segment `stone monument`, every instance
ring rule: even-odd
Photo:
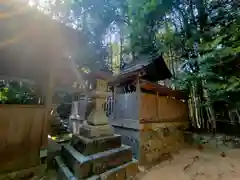
[[[108,122],[108,119],[104,110],[105,100],[108,94],[107,91],[107,81],[100,79],[96,79],[96,89],[88,93],[88,97],[92,97],[92,102],[91,111],[87,119],[79,129],[78,134],[73,134],[70,144],[62,145],[61,156],[55,158],[58,166],[58,180],[75,179],[118,180],[124,180],[135,176],[138,170],[138,162],[132,158],[132,154],[131,147],[127,146],[121,144],[121,136],[114,134],[111,126]]]
[[[79,125],[81,121],[79,113],[79,102],[77,101],[73,101],[72,103],[71,114],[69,118],[70,130],[73,134],[75,134],[79,133],[79,127],[80,129]]]
[[[72,104],[71,114],[69,118],[70,125],[70,129],[73,134],[79,134],[79,129],[82,125],[85,120],[85,114],[87,106],[87,97],[80,97],[79,100],[73,101]]]

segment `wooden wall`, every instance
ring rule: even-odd
[[[48,123],[44,123],[45,119],[45,111],[44,106],[36,105],[0,105],[0,173],[14,171],[32,167],[37,165],[40,163],[39,152],[42,145],[48,143],[44,141],[48,138],[42,138],[48,135],[43,133],[43,128],[48,128],[44,126]]]
[[[172,97],[163,96],[159,96],[155,94],[153,94],[141,93],[141,98],[140,117],[140,121],[149,122],[172,122],[187,121],[188,119],[188,111],[187,102],[182,100],[173,99]]]
[[[139,108],[138,110],[139,105],[138,100],[138,96],[137,92],[133,92],[131,93],[117,94],[116,97],[115,103],[117,103],[113,106],[116,108],[115,114],[115,118],[118,119],[127,119],[138,120],[139,118]]]

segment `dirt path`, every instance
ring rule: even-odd
[[[139,176],[139,180],[240,180],[240,150],[232,150],[224,153],[217,152],[201,151],[190,149],[186,149],[188,150],[183,150],[170,161],[166,161],[155,167],[140,177]]]

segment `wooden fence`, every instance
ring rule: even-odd
[[[140,121],[145,122],[173,122],[186,121],[188,118],[188,111],[187,102],[183,100],[174,99],[173,97],[163,96],[159,96],[155,94],[153,94],[141,93],[141,98],[140,117]]]
[[[185,121],[188,119],[188,109],[187,102],[184,100],[174,99],[173,97],[163,96],[159,96],[155,94],[142,93],[139,99],[136,91],[131,93],[121,94],[117,94],[114,102],[112,98],[107,99],[105,109],[106,113],[112,115],[111,117],[118,120],[124,119],[146,121],[158,122],[160,121],[165,122],[176,121],[174,122]]]
[[[44,106],[38,105],[0,105],[0,158],[1,156],[0,165],[0,173],[11,171],[19,170],[39,165],[40,161],[40,156],[39,156],[41,145],[48,143],[45,142],[47,135],[43,133],[47,131],[42,129],[46,126],[45,122],[45,110]]]

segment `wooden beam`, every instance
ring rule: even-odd
[[[158,113],[159,107],[159,95],[158,91],[156,95],[156,99],[157,103],[156,101],[157,107],[156,105],[157,111],[156,110],[157,113],[157,119],[159,119],[159,111]]]
[[[48,76],[46,84],[46,87],[43,87],[45,91],[44,90],[45,100],[44,104],[45,108],[44,117],[44,121],[42,129],[41,146],[42,148],[46,148],[48,144],[48,139],[49,125],[50,125],[49,121],[50,117],[50,113],[52,106],[52,99],[54,92],[56,76],[56,66],[55,66],[59,58],[57,50],[57,45],[53,44],[53,49],[49,50],[51,54],[51,56],[49,56],[49,69]]]
[[[113,116],[114,121],[116,118],[116,91],[117,89],[115,84],[114,88],[113,92],[114,90],[113,95],[113,100],[114,104],[113,113],[114,113]]]

